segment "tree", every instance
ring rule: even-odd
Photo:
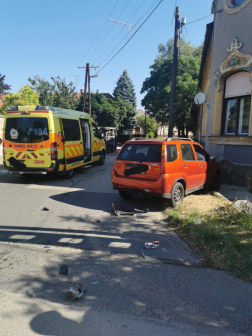
[[[146,116],[146,131],[145,128],[145,117],[144,115],[142,116],[137,116],[137,123],[144,131],[147,135],[150,132],[157,133],[158,126],[156,122],[155,118],[151,117],[147,115]]]
[[[52,84],[44,79],[34,75],[33,79],[29,77],[28,80],[31,84],[33,90],[39,94],[39,104],[47,106],[53,106],[62,108],[71,109],[75,110],[79,103],[79,100],[77,96],[73,82],[66,84],[65,79],[61,79],[59,76],[55,77],[51,77],[53,82]]]
[[[118,92],[123,100],[129,103],[130,103],[133,108],[136,108],[137,104],[136,95],[133,83],[132,82],[128,75],[127,71],[125,70],[124,70],[122,75],[120,76],[118,80],[115,88],[113,93],[115,97]]]
[[[178,128],[179,135],[185,136],[185,132],[194,131],[195,127],[194,121],[190,113],[194,97],[198,90],[198,77],[200,66],[202,47],[203,46],[195,47],[181,39],[180,42],[180,53],[178,61],[178,68],[176,90],[174,123]],[[163,125],[168,125],[169,115],[170,93],[171,88],[172,70],[173,58],[172,60],[173,38],[167,42],[166,46],[162,45],[159,45],[159,54],[151,67],[150,77],[146,78],[142,86],[141,93],[146,93],[146,94],[142,101],[142,104],[145,108],[148,114],[153,114],[157,122],[161,123]]]
[[[1,72],[0,74],[0,95],[4,95],[8,93],[7,92],[11,90],[11,86],[7,84],[5,84],[5,77],[6,77],[5,75],[1,75]]]
[[[26,83],[18,92],[19,96],[20,94],[20,98],[19,105],[22,106],[28,106],[39,105],[39,97],[36,93],[36,92],[32,90],[30,86],[27,84]]]
[[[16,94],[12,93],[6,94],[3,101],[4,103],[2,107],[0,109],[0,114],[5,114],[7,110],[10,106],[17,106],[15,105],[22,106],[29,106],[38,105],[39,103],[38,95],[32,90],[28,84],[27,84],[21,88]]]
[[[130,104],[122,100],[119,94],[116,95],[115,99],[108,99],[104,97],[105,96],[101,94],[97,93],[91,93],[91,96],[92,116],[99,126],[105,126],[114,127],[118,129],[121,127],[125,127],[126,121],[129,118],[135,115],[135,111]],[[82,111],[83,107],[83,96],[82,94],[77,107],[75,110]],[[86,97],[86,107],[88,107],[88,97]]]

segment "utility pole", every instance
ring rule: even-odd
[[[89,114],[91,117],[91,99],[90,84],[90,67],[88,63],[88,83],[89,97]]]
[[[89,98],[89,114],[91,117],[91,99],[90,82],[90,78],[94,78],[99,76],[98,75],[90,76],[90,68],[94,68],[99,68],[99,66],[92,66],[90,67],[90,64],[88,63],[86,63],[86,66],[82,67],[78,67],[79,69],[83,68],[86,69],[85,77],[84,92],[83,110],[84,113],[85,111],[85,105],[86,95],[87,87],[87,83],[88,81]]]
[[[173,122],[174,116],[175,95],[176,85],[176,81],[178,62],[178,52],[179,48],[178,47],[180,35],[180,8],[176,6],[175,22],[175,26],[174,45],[173,58],[172,79],[171,91],[170,102],[169,123],[169,128],[168,137],[173,137],[173,133],[174,121]]]

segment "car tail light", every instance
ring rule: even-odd
[[[161,155],[161,174],[164,174],[165,170],[165,164],[167,160],[166,159],[166,146],[164,145],[162,146]]]
[[[57,160],[58,153],[57,146],[57,142],[52,142],[51,145],[51,160]]]

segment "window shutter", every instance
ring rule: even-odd
[[[241,96],[251,95],[251,87],[250,76],[248,72],[239,72],[227,78],[226,82],[225,97],[226,98],[236,97]]]

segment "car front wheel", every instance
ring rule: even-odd
[[[172,190],[171,195],[171,199],[172,207],[174,207],[174,208],[178,206],[183,202],[184,196],[184,187],[180,182],[176,182],[173,187]]]

